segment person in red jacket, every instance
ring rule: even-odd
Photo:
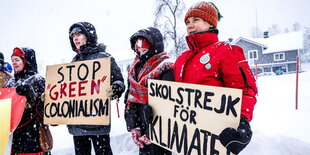
[[[249,123],[252,119],[253,112],[256,101],[257,88],[253,75],[245,58],[242,48],[223,42],[218,41],[218,31],[217,26],[218,22],[222,16],[214,4],[210,2],[206,2],[202,1],[190,7],[184,18],[188,35],[186,39],[189,49],[181,54],[177,59],[175,63],[174,72],[175,80],[178,82],[215,86],[234,88],[242,89],[242,100],[240,124],[237,130],[231,128],[227,128],[222,131],[219,136],[219,140],[227,149],[236,154],[246,147],[250,141],[252,136],[252,132]]]

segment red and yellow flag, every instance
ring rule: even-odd
[[[14,131],[20,122],[21,119],[23,114],[26,102],[26,98],[17,94],[16,95],[15,88],[0,88],[0,139],[0,154],[4,154],[4,152],[7,146],[9,139],[9,137],[10,133]]]

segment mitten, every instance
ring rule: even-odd
[[[31,85],[26,83],[27,84],[22,84],[17,86],[16,89],[16,93],[22,96],[24,96],[28,99],[26,100],[31,102],[33,101],[37,98],[37,94],[36,93]]]
[[[248,122],[246,118],[241,117],[239,126],[236,131],[234,128],[227,128],[222,131],[219,136],[219,139],[223,146],[224,146],[230,151],[235,154],[237,154],[245,148],[249,143],[251,141],[252,133],[249,122]]]
[[[114,82],[110,85],[112,86],[107,90],[107,95],[109,98],[110,96],[112,100],[117,99],[115,98],[120,98],[122,94],[123,93],[125,88],[118,83],[119,82]]]
[[[152,144],[151,143],[151,142],[147,136],[145,135],[144,135],[140,137],[139,140],[145,144],[148,145]]]
[[[143,110],[142,110],[144,119],[148,125],[149,124],[151,123],[153,118],[153,114],[152,107],[148,104],[143,104],[142,106]]]
[[[143,141],[139,140],[139,139],[141,136],[141,132],[139,128],[135,128],[130,131],[132,135],[132,138],[134,142],[139,148],[143,148],[144,146],[144,145]]]

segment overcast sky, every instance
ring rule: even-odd
[[[10,56],[14,47],[32,47],[36,52],[39,66],[44,67],[48,65],[70,62],[74,55],[69,42],[68,35],[68,29],[73,23],[81,21],[87,21],[93,24],[97,31],[99,42],[104,42],[107,46],[107,52],[111,53],[117,60],[121,60],[133,57],[133,52],[130,48],[129,39],[132,34],[138,30],[152,25],[154,18],[155,2],[152,0],[0,0],[0,19],[1,23],[0,32],[0,51],[4,52],[6,61],[10,61]],[[218,24],[220,32],[219,36],[220,40],[226,40],[231,37],[235,39],[241,36],[250,36],[250,31],[256,24],[256,20],[259,28],[263,31],[274,24],[278,24],[281,29],[290,28],[296,22],[300,23],[303,27],[310,27],[310,21],[308,8],[310,3],[309,0],[215,0],[214,2],[217,6],[224,17]],[[184,0],[187,8],[201,0]],[[183,17],[180,20],[180,25],[184,26]],[[257,8],[257,21],[256,18],[255,8]]]

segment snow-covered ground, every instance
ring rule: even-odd
[[[253,119],[251,122],[253,133],[253,137],[251,143],[239,154],[244,155],[310,155],[310,126],[309,122],[310,116],[310,97],[309,93],[310,87],[310,67],[305,66],[302,70],[307,70],[299,74],[299,85],[298,106],[298,110],[295,109],[295,100],[296,74],[289,74],[277,76],[271,76],[259,77],[257,81],[259,92],[258,97],[258,101],[255,108]],[[138,154],[138,150],[132,141],[130,135],[126,130],[125,122],[123,116],[123,111],[124,107],[123,102],[119,103],[121,118],[117,118],[116,107],[115,102],[112,102],[112,119],[111,142],[114,155],[125,155]],[[61,125],[56,127],[51,127],[54,140],[54,148],[52,152],[53,155],[74,155],[73,137],[68,132],[66,126]]]

